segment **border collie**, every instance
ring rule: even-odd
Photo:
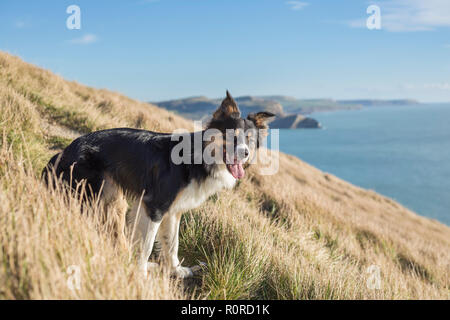
[[[148,261],[157,235],[162,247],[162,262],[168,266],[173,275],[182,278],[193,276],[193,268],[182,267],[178,258],[179,228],[182,213],[199,206],[210,196],[225,188],[232,188],[238,179],[243,177],[250,158],[259,146],[268,127],[266,121],[275,115],[268,112],[251,113],[244,120],[235,101],[227,90],[227,95],[213,115],[204,131],[184,134],[190,146],[195,145],[195,136],[200,133],[203,137],[209,129],[219,133],[209,140],[202,139],[199,150],[191,149],[180,151],[184,160],[180,163],[173,161],[173,154],[180,137],[174,134],[162,133],[126,128],[109,129],[90,133],[76,139],[60,153],[52,157],[42,174],[45,181],[49,183],[50,176],[60,179],[74,189],[82,182],[86,183],[87,197],[91,199],[100,198],[105,207],[105,212],[119,201],[123,204],[123,212],[115,213],[115,218],[110,211],[108,219],[117,219],[115,234],[122,244],[126,243],[125,232],[125,225],[132,221],[136,223],[135,240],[142,242],[139,264],[140,269],[147,275]],[[216,161],[198,161],[195,155],[202,154],[214,144],[212,153]],[[132,199],[133,204],[127,218],[126,198]],[[235,133],[228,139],[230,130]]]

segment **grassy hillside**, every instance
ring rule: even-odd
[[[168,112],[109,91],[92,89],[63,79],[49,72],[28,64],[8,54],[0,53],[0,299],[40,298],[95,299],[176,299],[180,298],[215,299],[273,298],[278,299],[340,299],[449,298],[450,229],[435,221],[418,216],[390,199],[354,186],[331,175],[322,172],[294,157],[280,154],[280,170],[276,176],[261,176],[256,173],[258,168],[253,167],[242,182],[234,189],[212,197],[201,207],[186,214],[182,223],[180,250],[185,266],[201,260],[209,264],[202,277],[184,283],[170,279],[165,271],[152,273],[148,280],[142,281],[137,272],[133,252],[114,247],[107,231],[95,218],[98,207],[83,207],[72,197],[64,197],[59,189],[49,190],[42,185],[38,177],[48,158],[80,134],[103,128],[127,126],[167,131],[180,127],[191,128],[190,122]],[[381,272],[381,289],[371,289],[365,284],[371,275],[367,270],[370,265],[378,265]],[[81,271],[80,286],[72,290],[67,282],[74,267]]]

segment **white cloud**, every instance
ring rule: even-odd
[[[450,0],[386,0],[372,3],[379,6],[381,10],[381,28],[391,32],[400,32],[427,31],[434,30],[439,27],[450,27]],[[369,15],[365,17],[346,22],[350,27],[366,27],[365,21]]]
[[[366,26],[366,19],[356,19],[352,20],[347,22],[347,23],[350,27],[355,28],[365,28]]]
[[[434,83],[414,84],[408,83],[400,85],[402,89],[407,90],[415,91],[418,90],[430,90],[449,91],[450,89],[450,83],[448,82],[434,82]]]
[[[92,34],[87,34],[83,36],[82,37],[73,39],[69,41],[70,43],[75,44],[79,44],[84,45],[93,43],[97,42],[98,39],[96,35]]]
[[[14,25],[15,28],[22,29],[26,27],[28,25],[23,21],[19,20],[15,22]]]
[[[445,90],[445,91],[450,90],[450,83],[444,82],[440,82],[442,83],[430,83],[424,84],[424,88],[426,89],[430,89]]]
[[[299,1],[286,1],[286,4],[290,6],[292,10],[300,10],[309,5],[308,3]]]

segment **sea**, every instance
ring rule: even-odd
[[[421,215],[435,219],[450,226],[450,103],[444,104],[428,104],[366,107],[360,110],[315,113],[310,116],[322,123],[323,129],[281,129],[279,133],[279,147],[281,151],[294,155],[314,166],[363,188],[370,189],[393,199]]]

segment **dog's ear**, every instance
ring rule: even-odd
[[[264,111],[262,112],[254,113],[250,113],[247,117],[247,119],[253,122],[258,129],[266,129],[268,128],[267,123],[267,121],[271,118],[275,116],[276,115],[270,112]]]
[[[217,119],[221,119],[229,117],[232,117],[239,118],[241,114],[236,102],[235,101],[227,89],[226,95],[227,95],[225,99],[222,102],[219,108],[217,109],[213,115],[213,118],[217,120]]]

